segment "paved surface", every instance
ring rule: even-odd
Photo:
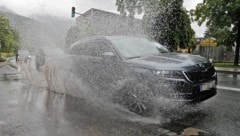
[[[0,69],[0,75],[5,75],[0,77],[0,136],[80,136],[134,136],[138,135],[147,136],[174,136],[182,134],[185,135],[198,133],[203,136],[235,136],[240,135],[240,119],[239,115],[240,107],[240,92],[233,89],[237,90],[239,87],[240,79],[240,75],[223,73],[218,74],[219,80],[219,86],[226,87],[225,89],[218,89],[218,94],[213,98],[204,102],[193,108],[185,109],[189,112],[176,112],[165,114],[150,118],[145,118],[132,114],[121,108],[101,101],[89,101],[88,99],[71,97],[63,94],[59,94],[47,91],[46,87],[40,76],[36,76],[35,72],[30,65],[21,65],[21,79],[13,78],[11,73],[20,73],[12,67],[5,66]]]
[[[215,68],[217,72],[226,73],[239,73],[240,75],[240,67],[238,68],[227,68],[219,67],[215,67]]]

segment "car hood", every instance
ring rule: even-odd
[[[176,70],[187,71],[193,69],[195,69],[199,67],[200,66],[196,64],[207,63],[209,62],[209,60],[205,58],[198,55],[183,54],[177,53],[165,53],[163,54],[162,54],[151,56],[126,60],[126,61],[128,64],[132,64],[138,67],[146,68],[150,69],[161,70]]]

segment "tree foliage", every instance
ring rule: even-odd
[[[3,16],[0,16],[0,37],[1,51],[4,52],[11,53],[9,52],[14,52],[18,47],[18,43],[19,37],[17,32],[12,28],[11,27],[9,23],[8,19]]]
[[[118,7],[118,11],[125,15],[129,14],[130,17],[134,17],[135,14],[144,14],[143,19],[143,24],[145,31],[149,36],[151,38],[161,43],[163,43],[167,44],[172,48],[176,49],[177,47],[178,46],[182,48],[190,47],[194,36],[194,32],[192,28],[191,29],[191,24],[189,16],[187,13],[186,9],[183,8],[183,1],[181,0],[116,0],[116,4]]]
[[[220,45],[234,45],[234,40],[235,42],[236,38],[235,36],[237,36],[233,34],[230,28],[225,26],[226,27],[221,28],[217,28],[212,26],[209,26],[206,31],[205,36],[207,38],[211,37],[216,39],[218,47]],[[228,49],[232,49],[231,46],[227,46]]]
[[[238,43],[237,44],[235,54],[234,65],[238,65],[239,60],[239,56],[240,36],[240,0],[205,0],[204,3],[200,3],[198,4],[194,13],[195,19],[199,24],[200,26],[203,22],[207,22],[208,30],[207,35],[211,34],[211,35],[216,37],[218,41],[223,43],[226,45],[233,45],[234,42]]]

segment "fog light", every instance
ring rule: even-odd
[[[212,64],[213,61],[211,57],[209,60]]]

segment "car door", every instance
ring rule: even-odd
[[[75,47],[71,49],[71,54],[75,54],[74,59],[73,70],[77,75],[80,78],[93,89],[98,90],[109,90],[114,89],[115,86],[118,81],[122,79],[123,75],[122,70],[122,63],[119,58],[118,55],[108,41],[98,38],[96,39],[90,39],[83,42]],[[113,55],[111,55],[107,54],[109,53]]]
[[[107,41],[102,39],[97,39],[93,41],[92,40],[91,47],[92,45],[91,52],[92,59],[90,60],[91,66],[92,81],[94,81],[96,86],[98,89],[105,90],[110,90],[114,89],[115,86],[118,81],[123,77],[122,68],[122,64],[117,54],[111,45],[110,42]]]

